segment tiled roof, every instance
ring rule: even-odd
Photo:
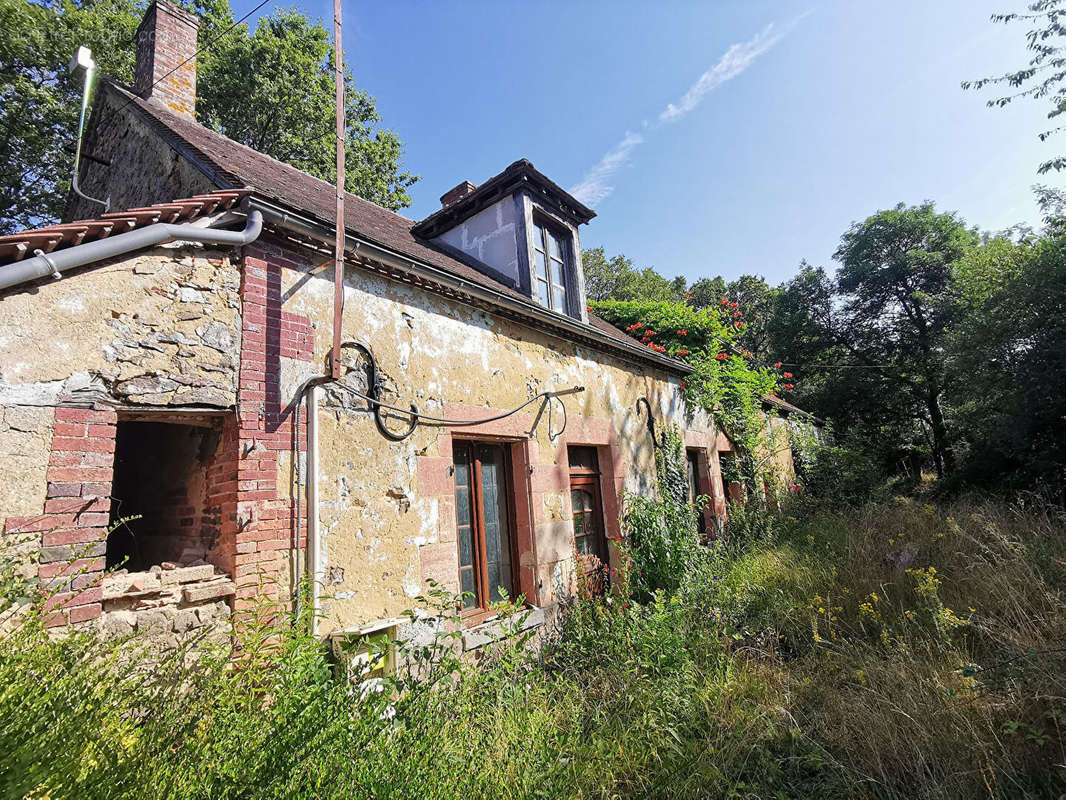
[[[822,420],[815,417],[810,413],[774,395],[767,395],[762,398],[765,403],[776,408],[785,413],[794,413],[806,417],[811,421],[819,425],[823,424]]]
[[[143,99],[108,81],[105,86],[132,107],[141,111],[148,124],[174,147],[199,166],[217,185],[227,188],[249,187],[257,195],[331,223],[335,214],[335,186],[236,142],[189,119],[172,113],[161,105]],[[393,251],[531,305],[530,298],[495,280],[413,233],[414,221],[348,193],[345,199],[345,226],[347,230]],[[635,341],[609,323],[589,313],[589,325],[602,334],[632,347]]]
[[[155,223],[181,223],[231,208],[249,193],[251,189],[226,189],[152,206],[105,214],[95,219],[76,221],[23,231],[0,237],[0,264],[8,264],[33,255],[37,249],[45,253],[126,232]]]

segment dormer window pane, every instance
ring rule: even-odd
[[[539,280],[537,282],[538,285],[539,301],[542,306],[550,307],[550,305],[547,282]]]
[[[536,288],[538,300],[542,305],[563,314],[568,313],[566,292],[567,262],[567,250],[563,237],[541,224],[534,224],[534,244]]]
[[[565,286],[564,271],[564,266],[561,260],[552,259],[551,263],[552,269],[552,282],[559,286]]]

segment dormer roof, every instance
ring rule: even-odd
[[[506,196],[514,193],[520,189],[526,189],[540,205],[547,207],[576,225],[587,224],[597,213],[583,204],[536,169],[528,159],[523,158],[514,162],[501,172],[455,201],[448,204],[413,226],[411,230],[414,235],[427,239],[433,239]]]

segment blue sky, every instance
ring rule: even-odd
[[[1036,182],[1062,184],[1056,176],[1037,177],[1036,165],[1066,145],[1066,137],[1041,145],[1035,135],[1044,123],[1045,106],[1027,102],[1000,111],[984,107],[988,94],[961,91],[959,82],[1024,65],[1024,27],[990,24],[989,15],[1020,4],[1020,0],[919,0],[812,2],[725,0],[710,2],[378,2],[345,0],[345,48],[358,85],[375,95],[381,116],[406,142],[405,166],[422,177],[404,214],[418,220],[439,207],[438,196],[466,178],[478,184],[522,156],[562,186],[580,189],[600,215],[582,231],[583,247],[601,245],[672,277],[760,274],[775,283],[789,278],[802,259],[827,266],[845,228],[881,208],[929,199],[987,231],[1039,219],[1029,186]],[[330,0],[302,0],[298,6],[316,18],[331,19]],[[249,0],[234,0],[239,15],[255,4]]]

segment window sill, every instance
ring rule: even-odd
[[[495,642],[503,640],[523,631],[542,626],[546,620],[544,609],[533,606],[528,606],[516,614],[522,619],[521,625],[505,624],[496,617],[492,618],[463,631],[463,651],[473,650]]]

